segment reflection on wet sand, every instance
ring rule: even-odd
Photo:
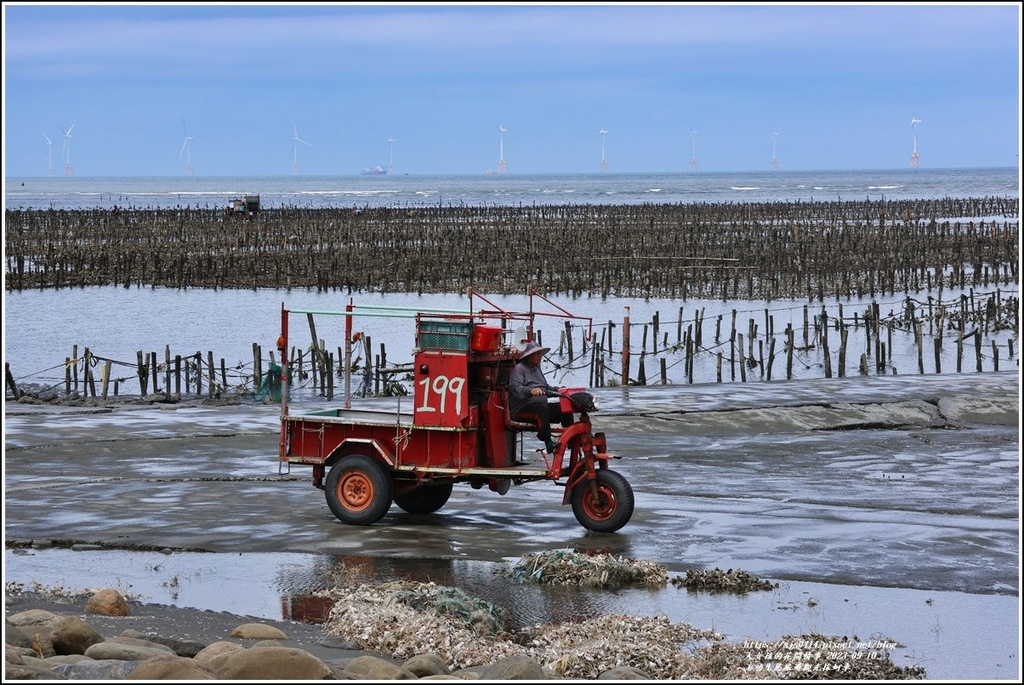
[[[460,588],[468,594],[501,607],[507,612],[506,630],[513,631],[541,624],[579,621],[605,614],[617,603],[617,592],[587,590],[570,586],[546,586],[513,580],[504,575],[510,566],[506,564],[446,559],[404,559],[376,558],[354,555],[335,555],[319,558],[300,579],[293,574],[289,582],[308,584],[304,590],[281,593],[282,619],[316,623],[325,622],[333,603],[329,599],[317,595],[316,591],[329,588],[332,580],[345,579],[354,585],[383,583],[400,580]]]

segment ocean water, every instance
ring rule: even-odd
[[[660,203],[734,203],[1019,196],[1018,168],[790,172],[537,175],[273,177],[235,178],[5,178],[5,207],[66,210],[100,208],[219,208],[246,194],[259,194],[264,207],[490,206]],[[63,385],[65,360],[75,348],[115,361],[114,377],[134,378],[137,352],[178,355],[213,354],[242,377],[251,372],[254,342],[267,358],[279,333],[281,308],[342,311],[346,304],[467,310],[467,295],[370,294],[292,290],[225,291],[108,286],[48,291],[6,292],[4,296],[4,354],[19,384]],[[829,318],[866,311],[872,300],[814,303],[799,301],[760,302],[583,297],[555,299],[556,306],[592,321],[573,321],[574,352],[579,356],[584,332],[615,329],[612,350],[618,352],[627,306],[629,310],[633,354],[655,349],[654,320],[659,319],[658,349],[678,343],[681,335],[702,313],[705,351],[694,364],[694,382],[716,382],[716,353],[728,344],[730,323],[734,318],[741,333],[755,323],[763,335],[770,325],[778,338],[789,324],[801,335],[807,306],[812,317],[826,307]],[[354,329],[371,338],[375,355],[384,343],[389,364],[407,363],[415,341],[411,320],[357,317]],[[887,373],[916,373],[918,365],[914,336],[897,334],[889,343]],[[560,385],[589,386],[589,362],[555,354],[549,374]],[[647,382],[657,383],[663,360],[670,384],[685,382],[682,351],[645,356]],[[823,360],[818,349],[809,349],[795,359],[794,378],[823,378]],[[336,350],[345,337],[342,317],[316,324],[328,350]],[[564,320],[538,320],[545,344],[558,348]],[[1000,349],[1003,370],[1018,361],[1007,357],[1017,335],[1005,330],[990,341]],[[879,300],[881,315],[901,315],[907,298],[899,294]],[[493,298],[497,307],[517,312],[529,308],[526,296]],[[293,320],[292,340],[303,350],[308,340],[304,320]],[[956,345],[943,346],[942,372],[956,370]],[[856,375],[860,348],[847,359],[846,374]],[[776,358],[773,379],[785,378],[785,358]],[[1018,284],[999,288],[1000,297],[1018,296]],[[724,343],[711,344],[711,331],[720,324]],[[929,293],[913,294],[917,307],[927,306]],[[763,366],[749,373],[751,381],[766,378]],[[613,355],[606,378],[613,378],[619,365]],[[957,301],[962,293],[942,292],[943,301]],[[986,339],[986,369],[995,365]],[[636,378],[641,359],[632,361],[631,378]],[[935,371],[929,346],[926,372]],[[991,291],[965,294],[989,298]],[[539,310],[556,311],[541,301]],[[963,368],[974,371],[973,358]],[[839,344],[831,341],[833,358]]]
[[[292,207],[311,208],[401,206],[495,206],[593,204],[776,202],[899,199],[928,199],[950,197],[1018,197],[1020,171],[1017,167],[961,169],[904,169],[844,171],[775,171],[719,173],[689,172],[620,174],[500,175],[425,176],[409,175],[367,176],[183,177],[104,178],[68,177],[5,178],[5,208],[40,209],[145,208],[221,208],[249,193],[260,195],[264,208]]]

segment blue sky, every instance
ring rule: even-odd
[[[701,4],[419,4],[121,5],[4,3],[4,177],[46,176],[50,153],[55,176],[64,176],[64,131],[71,129],[71,160],[75,176],[184,176],[188,156],[196,176],[290,175],[297,152],[301,175],[350,175],[379,164],[407,174],[478,174],[496,168],[501,148],[510,173],[597,173],[603,144],[609,172],[689,171],[694,155],[700,172],[769,170],[774,149],[779,170],[908,168],[915,138],[922,168],[1017,166],[1020,146],[1021,9],[1018,3],[974,4],[707,5]]]

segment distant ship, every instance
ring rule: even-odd
[[[361,174],[364,175],[380,176],[387,175],[388,172],[386,168],[378,165],[372,168],[364,168]]]

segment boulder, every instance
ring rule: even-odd
[[[407,660],[402,664],[402,668],[421,678],[432,675],[450,675],[451,671],[441,657],[433,653],[425,653],[414,656]]]
[[[262,648],[236,651],[227,655],[222,667],[217,673],[217,678],[223,680],[314,680],[333,679],[333,672],[324,662],[304,650],[284,647],[264,647]]]
[[[173,680],[178,681],[209,680],[216,679],[216,675],[191,658],[167,655],[167,656],[153,657],[142,662],[128,674],[127,679],[134,680]]]
[[[598,680],[651,680],[650,676],[641,670],[630,666],[618,666],[603,672],[598,675]]]
[[[84,611],[87,614],[96,614],[106,616],[130,616],[130,610],[126,600],[118,591],[110,588],[106,588],[98,591],[91,597],[86,604]]]
[[[140,661],[122,660],[118,659],[110,660],[93,660],[89,659],[72,664],[59,664],[54,666],[52,671],[63,679],[96,681],[101,680],[125,680],[128,674],[137,667]]]
[[[162,646],[143,646],[120,643],[109,640],[91,646],[85,651],[85,656],[98,660],[142,661],[155,656],[165,656],[172,652],[167,648]]]
[[[33,627],[38,628],[49,628],[55,625],[61,621],[63,617],[52,612],[39,609],[29,609],[12,615],[7,618],[8,623],[24,630],[27,635],[31,631],[25,630]]]
[[[4,636],[6,644],[18,647],[31,647],[31,637],[25,631],[7,621],[5,627]]]
[[[231,632],[230,636],[240,638],[262,640],[270,639],[277,640],[286,640],[290,638],[282,631],[275,627],[259,623],[246,623],[238,626]]]
[[[74,664],[86,661],[93,661],[89,658],[81,654],[70,654],[66,655],[57,655],[46,659],[47,662],[51,664]]]
[[[193,658],[208,645],[192,640],[181,640],[173,638],[169,638],[150,633],[143,633],[139,631],[129,629],[122,632],[122,637],[129,637],[146,640],[169,647],[173,652],[179,656]]]
[[[480,680],[544,680],[549,678],[542,665],[532,658],[524,655],[516,655],[502,658],[487,666],[480,671]]]
[[[4,671],[4,681],[13,680],[41,680],[46,681],[63,680],[67,678],[43,666],[39,666],[24,664],[6,664]]]
[[[112,645],[122,645],[150,649],[154,649],[168,655],[174,655],[174,651],[170,647],[145,639],[137,638],[121,635],[109,639],[106,642]]]
[[[205,668],[215,673],[219,673],[228,656],[232,653],[244,650],[244,647],[236,643],[227,641],[217,641],[202,649],[199,653],[195,655],[194,660]]]
[[[94,644],[105,641],[103,636],[94,628],[86,622],[79,618],[72,616],[63,619],[50,630],[49,637],[56,654],[67,655],[75,654],[84,655],[87,649]]]
[[[20,651],[15,647],[9,644],[5,646],[5,664],[14,664],[19,665],[24,664],[24,660]]]
[[[359,680],[385,680],[416,679],[416,675],[408,671],[402,667],[384,659],[371,655],[363,655],[353,659],[344,666],[343,673],[349,678]]]

